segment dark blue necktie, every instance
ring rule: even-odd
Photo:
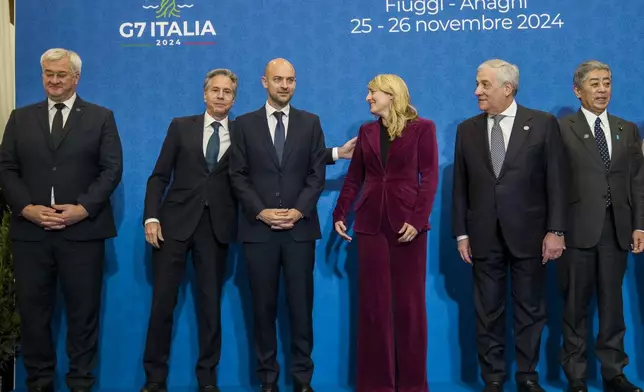
[[[214,131],[209,140],[207,145],[205,158],[207,162],[209,171],[212,172],[215,168],[217,164],[217,159],[219,154],[220,148],[220,140],[218,130],[221,125],[219,122],[213,122],[211,125]]]
[[[607,172],[609,171],[611,161],[607,143],[604,132],[601,127],[601,121],[599,117],[596,118],[594,130],[595,139],[600,155],[605,167]],[[606,207],[610,206],[611,202],[611,196],[610,183],[607,190]]]
[[[283,112],[277,111],[272,114],[276,117],[277,121],[274,138],[274,145],[278,159],[279,163],[281,164],[285,142],[285,130],[284,125],[282,120]]]

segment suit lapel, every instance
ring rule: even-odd
[[[233,131],[233,121],[229,119],[228,124],[229,139],[231,143],[218,162],[216,167],[212,174],[213,175],[220,173],[223,170],[227,168],[226,164],[232,147],[232,136],[230,135]]]
[[[480,146],[480,150],[482,154],[485,166],[492,176],[494,176],[494,172],[492,166],[491,159],[489,138],[488,134],[487,115],[484,113],[474,119],[475,132],[473,132],[473,142],[475,146]]]
[[[288,128],[286,131],[286,137],[284,149],[281,164],[282,167],[285,167],[288,159],[294,147],[294,146],[298,145],[298,140],[301,135],[301,131],[297,131],[300,129],[300,111],[291,106],[289,113],[289,119]]]
[[[530,127],[531,115],[529,111],[520,105],[517,105],[517,113],[513,125],[507,149],[499,177],[499,179],[504,175],[507,164],[511,163],[516,157],[521,148],[528,136],[530,131]]]
[[[370,124],[369,127],[365,130],[365,134],[368,144],[370,145],[374,152],[380,168],[384,174],[384,170],[381,153],[380,136],[380,120]]]
[[[206,172],[208,172],[208,167],[207,162],[204,155],[203,146],[203,142],[205,123],[205,115],[196,115],[193,119],[193,123],[190,130],[189,135],[189,140],[190,146],[188,146],[190,150],[194,151],[197,156],[200,163]]]
[[[609,114],[608,115],[610,130],[610,136],[612,140],[611,157],[611,169],[613,166],[613,162],[623,154],[625,153],[624,142],[622,139],[623,137],[622,133],[623,127],[620,120]]]
[[[575,134],[580,140],[585,147],[596,162],[603,168],[605,168],[603,161],[601,157],[595,140],[594,135],[588,124],[583,112],[579,110],[576,118],[572,117],[570,120],[572,129]]]
[[[258,138],[262,143],[267,151],[269,156],[275,165],[275,166],[280,167],[280,166],[270,132],[270,129],[268,125],[266,109],[267,108],[263,107],[254,113],[257,117],[256,122],[257,120],[258,125],[257,130]]]
[[[40,126],[47,145],[49,146],[50,150],[53,150],[53,144],[51,136],[51,132],[49,122],[48,105],[48,101],[46,100],[40,103],[37,108],[37,115]]]
[[[80,121],[84,113],[86,104],[79,96],[77,96],[71,109],[62,131],[62,134],[57,145],[55,142],[53,146],[55,150],[61,145],[69,133]]]

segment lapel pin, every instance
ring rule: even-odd
[[[79,112],[81,111],[80,108],[76,108],[76,111]]]
[[[619,140],[620,139],[620,135],[616,135],[616,139]]]
[[[586,133],[584,136],[584,139],[588,139],[589,137],[588,133],[587,135]]]
[[[531,128],[530,127],[526,125],[526,126],[523,127],[524,130],[527,131]]]

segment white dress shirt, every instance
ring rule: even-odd
[[[611,132],[607,112],[606,110],[598,116],[586,109],[582,105],[581,110],[588,123],[592,135],[595,137],[595,123],[597,118],[599,118],[601,122],[601,127],[604,133],[608,148],[609,156],[612,157],[612,145]]]
[[[265,105],[267,120],[272,141],[274,142],[275,135],[275,131],[277,124],[277,118],[272,114],[279,110],[283,113],[282,117],[282,121],[284,126],[285,134],[285,141],[288,134],[288,129],[290,109],[290,103],[280,110],[276,109],[270,105],[267,100]]]
[[[204,157],[206,154],[207,146],[211,136],[213,135],[214,131],[212,127],[212,123],[218,121],[221,125],[218,130],[218,133],[220,141],[220,147],[218,156],[217,161],[221,160],[221,159],[231,144],[230,137],[228,121],[228,116],[221,120],[217,120],[212,117],[206,112],[204,116],[203,145],[203,149]]]
[[[501,128],[506,152],[508,147],[512,130],[516,116],[517,110],[517,104],[515,100],[513,100],[509,107],[504,111],[499,114],[505,116],[500,120],[499,124]],[[494,124],[494,115],[487,115],[487,128],[489,148],[491,149],[491,136],[492,128]],[[457,237],[457,241],[469,238],[468,235],[462,235]]]
[[[273,114],[274,112],[279,111],[283,113],[282,117],[282,121],[284,125],[285,133],[285,140],[288,133],[288,128],[290,109],[290,103],[280,110],[276,109],[270,105],[267,100],[265,107],[271,140],[272,140],[274,144],[275,130],[277,123],[277,118]],[[332,157],[335,162],[339,159],[339,154],[338,147],[332,147]]]
[[[211,136],[214,134],[214,130],[211,124],[217,121],[221,124],[218,130],[220,141],[220,148],[217,160],[218,162],[220,160],[231,145],[228,120],[228,117],[218,121],[215,119],[206,112],[204,115],[203,139],[202,144],[204,158],[206,155],[207,146]],[[147,218],[144,223],[146,225],[153,222],[160,223],[160,221],[156,218]]]
[[[63,128],[66,123],[72,108],[77,96],[75,92],[70,98],[63,102],[62,102],[65,106],[62,110],[63,124]],[[55,107],[57,103],[48,98],[48,115],[50,130],[50,134],[52,129],[54,117],[57,111]],[[52,186],[51,195],[51,205],[55,204],[54,188]]]
[[[511,104],[505,111],[499,114],[504,116],[502,120],[499,123],[502,131],[505,148],[506,152],[508,147],[514,121],[516,117],[517,107],[516,101],[513,100]],[[488,115],[487,123],[488,123],[487,131],[488,133],[488,139],[491,149],[491,136],[492,128],[494,124],[494,120],[493,115]]]

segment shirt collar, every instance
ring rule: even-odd
[[[226,132],[227,130],[228,132],[228,116],[221,120],[217,120],[215,119],[206,112],[205,115],[204,124],[204,128],[208,128],[209,127],[215,122],[219,122]]]
[[[582,106],[581,110],[584,115],[591,129],[594,129],[596,119],[599,117],[602,125],[604,128],[609,125],[608,121],[608,117],[606,109],[598,116],[595,114],[591,112]]]
[[[266,113],[268,118],[269,118],[274,115],[272,114],[277,111],[281,111],[286,117],[289,117],[290,109],[290,103],[280,110],[276,109],[270,105],[267,100],[265,105]]]
[[[515,100],[513,100],[509,107],[504,111],[499,114],[505,117],[512,117],[512,118],[516,117],[517,110],[518,106]],[[494,115],[488,115],[488,119],[493,119]]]
[[[67,106],[65,107],[71,110],[75,101],[77,96],[75,92],[72,96],[65,101],[61,102]],[[48,110],[52,110],[52,109],[57,102],[55,102],[49,98],[48,99]]]

